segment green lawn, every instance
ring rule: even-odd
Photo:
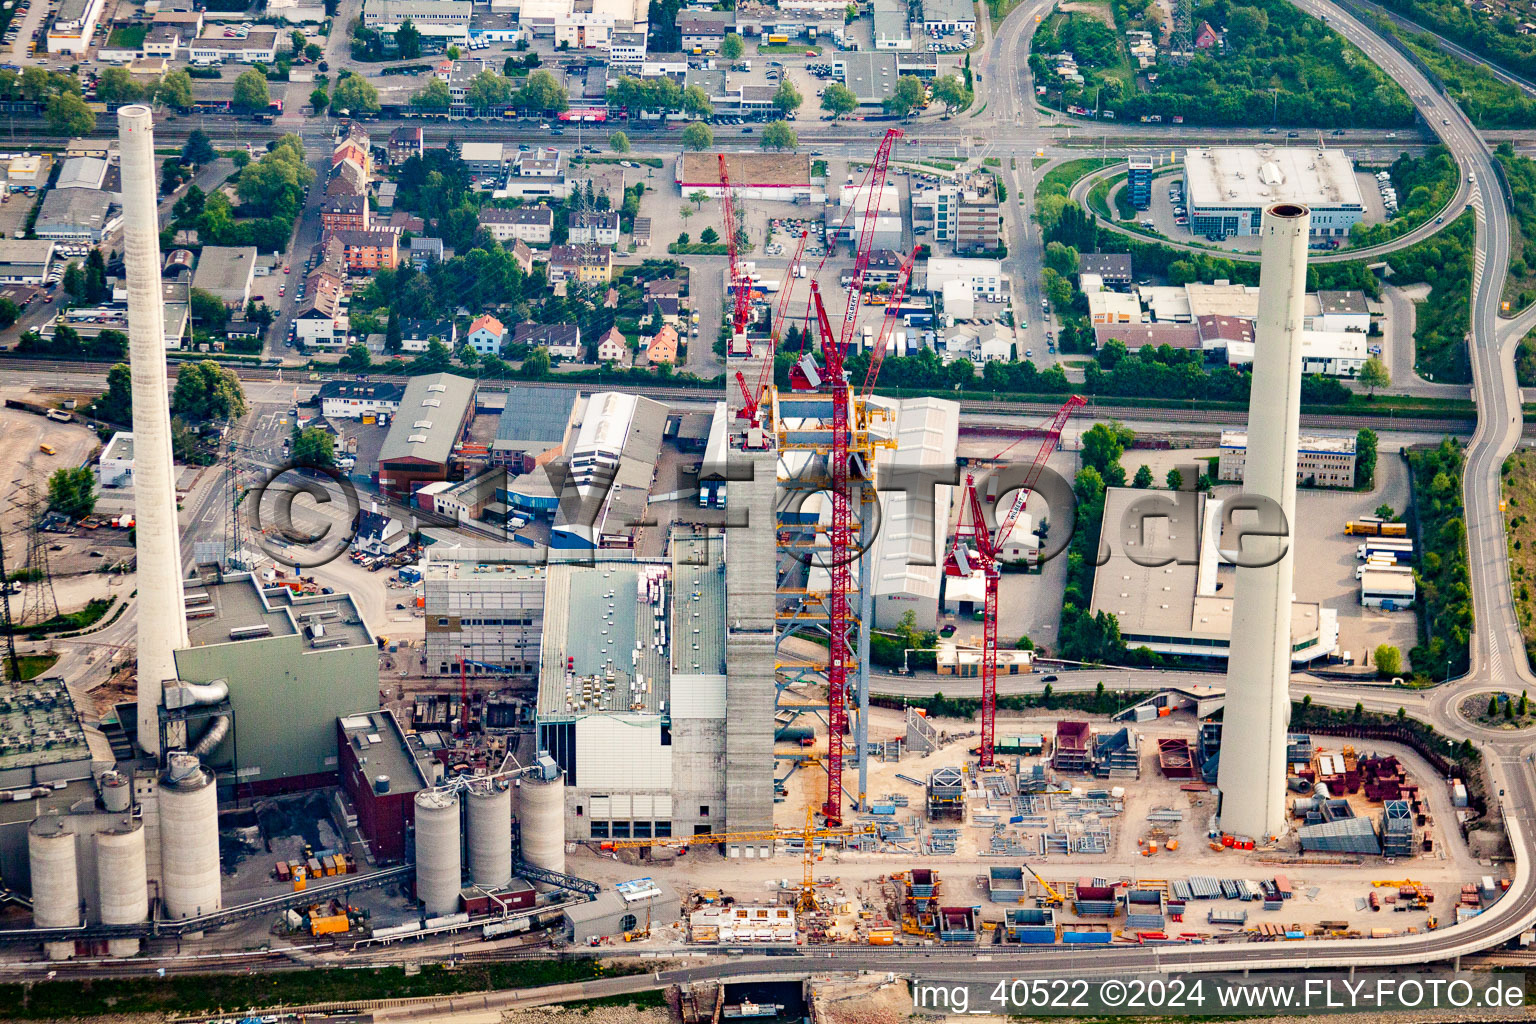
[[[149,29],[148,24],[130,24],[114,28],[108,37],[108,48],[140,49]]]
[[[641,970],[605,965],[594,959],[522,961],[462,965],[450,970],[436,964],[423,965],[419,974],[407,976],[402,968],[357,969],[334,968],[287,971],[250,971],[237,974],[157,978],[83,979],[0,985],[0,998],[8,1008],[4,1015],[11,1020],[75,1020],[79,1018],[139,1014],[166,1015],[225,1012],[240,1016],[244,1009],[327,1002],[441,995],[513,988],[529,988],[637,973]]]
[[[783,54],[791,55],[812,52],[819,57],[823,49],[818,45],[786,44],[758,44],[757,52],[764,55]]]
[[[39,655],[20,655],[18,659],[21,680],[27,680],[39,677],[49,669],[57,662],[59,656],[56,652]],[[3,661],[4,678],[9,679],[11,675],[9,661]]]

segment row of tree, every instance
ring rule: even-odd
[[[1415,669],[1437,679],[1449,679],[1466,671],[1469,663],[1469,641],[1474,619],[1466,543],[1462,488],[1465,453],[1455,440],[1447,438],[1436,449],[1409,452],[1409,464],[1413,479],[1414,517],[1421,540],[1422,561],[1415,575],[1419,588],[1420,643],[1409,652]]]
[[[172,391],[170,409],[173,416],[185,421],[197,423],[238,418],[246,413],[248,406],[240,380],[233,371],[212,360],[182,363],[178,368],[176,385]],[[89,411],[93,417],[124,426],[132,425],[132,388],[130,366],[125,363],[117,363],[108,370],[106,390],[91,403]]]
[[[545,115],[563,112],[570,106],[568,93],[547,70],[537,70],[530,73],[519,87],[518,80],[484,69],[472,78],[465,91],[465,104],[472,110],[480,114],[497,113],[508,108],[514,108],[522,112]],[[453,99],[447,84],[434,76],[411,100],[412,106],[425,111],[445,112],[450,109]]]

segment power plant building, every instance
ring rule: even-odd
[[[344,716],[335,720],[338,772],[344,790],[357,814],[358,828],[365,838],[375,862],[399,861],[406,856],[406,837],[414,823],[415,795],[432,785],[420,761],[431,757],[423,751],[420,759],[392,712],[382,710]]]
[[[189,647],[174,652],[178,679],[190,683],[227,682],[232,725],[228,736],[208,753],[207,764],[233,771],[243,791],[261,795],[335,784],[337,768],[336,718],[378,708],[378,657],[375,639],[349,594],[297,594],[282,585],[264,589],[253,575],[240,575],[217,581],[187,584]]]
[[[726,777],[725,542],[720,535],[679,530],[674,531],[670,561],[599,561],[593,565],[552,564],[549,569],[537,713],[538,743],[565,773],[565,814],[568,838],[579,840],[681,836],[724,830]],[[771,721],[770,706],[759,712]]]
[[[1191,233],[1202,236],[1259,235],[1262,211],[1275,203],[1305,204],[1312,210],[1310,233],[1313,238],[1347,238],[1351,227],[1363,219],[1364,203],[1351,159],[1343,150],[1302,147],[1277,149],[1263,146],[1194,148],[1185,151],[1184,167]]]
[[[432,547],[422,565],[427,670],[440,674],[459,673],[461,659],[467,675],[498,674],[527,678],[538,672],[545,600],[545,566],[496,561],[494,554],[475,548]]]

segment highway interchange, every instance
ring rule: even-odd
[[[1536,310],[1501,322],[1498,301],[1510,256],[1509,211],[1498,185],[1488,140],[1397,50],[1338,4],[1324,0],[1293,0],[1299,9],[1326,20],[1404,87],[1433,133],[1448,147],[1462,169],[1462,184],[1446,215],[1447,223],[1468,204],[1475,210],[1477,238],[1470,345],[1478,419],[1467,449],[1464,498],[1476,621],[1469,674],[1433,691],[1407,691],[1298,678],[1294,689],[1324,703],[1394,712],[1399,706],[1450,736],[1474,738],[1490,765],[1490,800],[1499,804],[1517,860],[1509,892],[1490,909],[1464,925],[1384,940],[1163,947],[1038,948],[996,959],[976,952],[868,948],[741,957],[638,977],[579,985],[584,995],[603,995],[689,980],[796,975],[831,970],[886,971],[965,980],[1029,974],[1118,975],[1143,971],[1204,971],[1308,967],[1417,965],[1456,958],[1504,943],[1536,921],[1536,778],[1531,759],[1533,743],[1520,735],[1474,727],[1456,715],[1455,704],[1466,694],[1536,688],[1536,679],[1526,661],[1513,599],[1498,490],[1500,465],[1521,437],[1520,404],[1513,363],[1514,346],[1536,320]],[[1038,149],[1053,157],[1069,155],[1058,118],[1037,109],[1027,66],[1028,44],[1045,0],[1027,0],[994,28],[991,43],[977,58],[978,102],[985,96],[989,111],[974,121],[914,126],[918,152],[946,147],[1021,158],[1007,168],[1011,195],[1032,195],[1035,177],[1029,157]],[[1147,690],[1161,685],[1219,686],[1221,677],[1194,673],[1152,673],[1120,669],[1090,669],[1063,675],[1056,688]],[[1011,204],[1015,243],[1009,269],[1031,302],[1038,296],[1039,243],[1018,204]],[[1121,150],[1127,138],[1152,137],[1160,146],[1230,137],[1255,141],[1251,132],[1174,128],[1159,134],[1142,125],[1093,125],[1092,133],[1110,135]],[[802,144],[832,154],[865,152],[869,133],[826,125],[800,132]],[[893,676],[873,679],[873,692],[917,696],[933,688],[922,680]],[[96,639],[110,645],[131,642],[132,615],[126,615]],[[486,132],[493,137],[535,140],[540,135],[527,126],[505,125]],[[195,125],[186,119],[168,125],[160,144],[172,144]],[[1002,692],[1039,685],[1029,680],[1003,679]],[[219,492],[209,488],[195,511],[197,522]],[[947,680],[946,693],[962,695],[965,681]],[[265,390],[291,390],[291,384],[271,384]]]

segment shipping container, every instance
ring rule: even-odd
[[[311,916],[310,923],[311,934],[317,936],[347,932],[350,927],[349,918],[344,914],[330,916]]]
[[[1061,939],[1064,944],[1108,944],[1113,936],[1111,928],[1106,925],[1080,924],[1067,924],[1062,927]]]

